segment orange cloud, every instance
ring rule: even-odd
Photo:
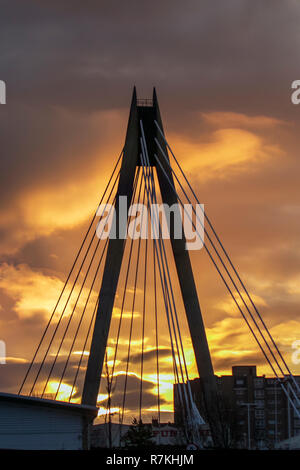
[[[176,148],[176,155],[179,160],[184,162],[184,169],[189,172],[197,170],[200,180],[216,177],[228,177],[231,171],[244,171],[250,163],[258,163],[263,160],[276,157],[281,154],[278,147],[274,145],[269,145],[264,142],[262,138],[254,133],[243,129],[227,128],[213,131],[210,135],[209,141],[197,143],[183,139],[178,140],[175,135],[170,138],[170,142],[174,142],[173,148]]]
[[[272,117],[261,115],[252,116],[241,113],[218,111],[215,112],[201,113],[201,117],[208,123],[219,128],[237,127],[258,128],[260,129],[264,128],[268,128],[276,126],[288,125],[289,124],[285,121]]]
[[[0,266],[0,286],[15,302],[14,308],[20,318],[30,317],[35,313],[39,313],[43,312],[47,318],[51,310],[57,301],[59,293],[63,286],[63,282],[53,276],[48,276],[34,271],[25,265],[13,266],[5,263]]]
[[[36,314],[43,314],[46,320],[49,318],[57,301],[64,284],[61,280],[53,275],[47,275],[38,271],[34,271],[28,265],[21,265],[15,266],[4,263],[0,267],[0,288],[10,297],[15,301],[14,309],[20,318],[29,318]],[[67,288],[58,307],[54,320],[58,318],[71,290]],[[77,304],[79,309],[83,307],[89,290],[83,287],[82,294]],[[71,297],[63,316],[67,317],[70,314],[74,305],[73,297]],[[90,297],[91,303],[95,302],[98,293],[94,292]],[[78,289],[76,286],[73,292],[75,298],[77,297]]]

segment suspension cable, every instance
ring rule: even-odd
[[[31,370],[44,339],[54,316],[57,308],[67,285],[70,278],[74,269],[78,259],[81,253],[82,249],[89,234],[97,213],[96,211],[88,228],[84,238],[77,253],[74,261],[68,275],[52,313],[36,349],[34,355],[19,389],[18,394],[20,395],[24,386],[28,376]],[[105,189],[100,202],[98,206],[101,204],[110,185],[112,179],[119,163],[124,150],[122,149]],[[118,174],[116,178],[120,175]]]
[[[108,243],[108,239],[107,237],[104,248],[102,252],[101,258],[99,262],[97,270],[95,274],[90,292],[85,305],[84,310],[86,309],[89,298],[91,292],[96,279],[105,250]],[[134,187],[133,194],[133,198],[134,200],[136,189],[138,176],[135,176],[135,180],[133,186]],[[88,336],[90,330],[92,321],[94,316],[94,313],[89,327]],[[77,373],[74,381],[72,390],[73,390],[77,377]],[[79,323],[76,333],[76,337],[80,326],[80,324]],[[100,239],[103,233],[104,227],[103,228],[100,237]],[[72,392],[71,392],[70,397],[71,399],[72,393]],[[82,321],[83,316],[82,314],[81,321]],[[83,352],[84,352],[85,347],[84,345]],[[74,340],[73,343],[72,348],[74,345]],[[99,297],[97,302],[98,303],[99,301]],[[68,358],[69,359],[70,357],[70,353]],[[82,361],[82,357],[81,355],[81,359]],[[116,199],[115,197],[114,202]],[[87,342],[87,337],[86,340]],[[81,360],[80,363],[81,365]]]
[[[122,404],[121,423],[121,427],[123,424],[124,416],[127,385],[129,365],[130,356],[131,342],[133,328],[134,314],[136,295],[137,281],[138,277],[139,265],[140,254],[141,238],[139,238],[138,244],[137,259],[135,272],[134,285],[131,316],[129,335],[128,347],[126,365],[126,369],[124,382],[123,397]],[[139,202],[143,180],[141,179],[140,187],[139,191],[138,200]],[[136,217],[134,223],[134,231],[136,227]],[[145,188],[144,190],[143,199],[143,204],[145,197]]]
[[[104,231],[105,226],[103,226],[102,231],[98,240],[95,248],[91,258],[86,272],[73,308],[65,329],[58,349],[56,353],[55,358],[51,366],[44,388],[42,394],[42,398],[44,394],[54,368],[56,364],[58,358],[66,335],[73,318],[73,316],[76,310],[77,305],[82,293],[92,265],[95,258],[96,253],[100,244],[102,235]],[[113,204],[109,210],[108,219],[113,208]],[[103,257],[105,247],[102,252],[101,261]],[[59,385],[60,388],[61,381]],[[56,394],[55,398],[57,396],[57,392]],[[114,200],[115,202],[115,197]]]
[[[270,339],[287,370],[299,392],[300,388],[283,356],[274,339],[269,329],[265,323],[261,315],[248,291],[245,285],[240,276],[223,244],[220,239],[213,226],[208,216],[205,211],[204,216],[208,223],[223,252],[225,255],[235,273],[247,296],[255,310],[258,316]],[[156,120],[155,119],[155,124],[160,134],[171,153],[183,177],[196,200],[199,205],[200,203],[197,197],[182,168],[172,150],[165,137]]]
[[[225,285],[233,299],[244,319],[251,332],[263,354],[271,368],[275,376],[279,379],[281,387],[282,387],[286,395],[288,396],[285,388],[272,364],[270,360],[266,354],[253,329],[245,316],[244,312],[241,309],[238,303],[229,286],[212,256],[206,245],[204,243],[204,247],[214,265],[222,279]],[[154,154],[155,159],[159,164],[167,179],[172,189],[176,195],[184,211],[189,218],[197,234],[200,238],[203,241],[201,236],[198,231],[194,223],[190,217],[183,204],[174,186],[170,181],[158,158],[156,154]],[[300,417],[300,414],[298,410],[295,406],[292,400],[291,403],[295,410],[298,416]],[[298,399],[298,398],[294,391],[293,391],[295,398]]]
[[[106,238],[106,239],[97,268],[96,269],[93,279],[84,307],[78,324],[73,339],[64,368],[60,378],[59,384],[56,392],[55,399],[56,399],[58,394],[69,363],[72,352],[83,320],[88,304],[98,273],[103,259],[108,242],[108,238]],[[75,305],[74,309],[75,307],[76,309],[76,303]],[[97,247],[98,249],[98,245],[97,243]],[[99,241],[100,243],[100,238]]]
[[[142,325],[142,338],[141,361],[140,384],[140,390],[139,413],[139,420],[142,421],[142,395],[143,389],[144,355],[144,347],[145,327],[146,305],[146,295],[147,273],[147,267],[148,245],[148,233],[145,242],[145,252],[144,275],[144,285],[143,302]],[[141,232],[142,230],[142,226],[144,214],[144,209],[143,211],[141,223]],[[148,218],[146,214],[146,225],[148,222]],[[143,235],[140,233],[140,237]]]
[[[160,424],[160,390],[159,369],[159,353],[158,332],[158,320],[157,301],[156,268],[156,264],[155,249],[153,245],[152,244],[153,256],[153,272],[154,294],[154,306],[155,322],[155,326],[156,348],[156,364],[157,386],[157,399],[158,421],[159,426]]]
[[[165,263],[170,289],[173,307],[175,320],[176,320],[177,329],[180,343],[181,350],[188,387],[189,397],[191,404],[192,402],[192,396],[191,392],[189,379],[187,366],[183,347],[182,338],[180,332],[178,317],[172,284],[168,265],[168,261],[164,244],[164,240],[162,238],[161,245],[162,243],[164,261]],[[153,171],[151,168],[150,174],[151,178],[151,182],[153,190],[153,197],[154,207],[157,207],[157,200],[155,188],[155,184],[153,175]],[[144,132],[142,121],[140,121],[141,132],[143,140],[145,154],[148,164],[150,164],[149,159]],[[173,328],[176,336],[176,328],[174,323],[173,312],[172,316]],[[183,383],[185,383],[183,372],[182,371]],[[172,308],[170,304],[170,309],[172,313]],[[184,388],[185,391],[185,385]]]
[[[54,338],[59,327],[70,299],[78,279],[84,264],[86,260],[93,241],[94,241],[96,231],[94,233],[82,261],[78,272],[73,283],[71,290],[68,297],[65,305],[62,311],[59,319],[57,323],[49,344],[45,353],[42,361],[38,370],[37,374],[30,391],[30,395],[32,394],[37,381],[45,362],[47,356],[52,345]],[[106,207],[113,191],[115,187],[119,174],[115,180],[112,188],[109,194],[108,199],[105,205],[105,207]]]
[[[180,344],[181,354],[182,355],[188,390],[189,395],[190,403],[192,403],[192,395],[190,385],[188,370],[186,362],[184,350],[181,333],[180,334],[180,329],[178,315],[176,306],[174,293],[171,280],[170,271],[168,264],[168,261],[164,241],[162,238],[162,243],[164,262],[165,263],[167,276],[170,288],[171,297],[172,303],[172,307],[171,304],[170,297],[168,293],[170,306],[170,310],[175,314],[172,313],[172,318],[173,328],[176,335],[176,327],[177,326],[178,335]],[[153,190],[154,202],[157,206],[157,199],[153,174],[153,170],[151,168],[151,177]],[[183,383],[185,383],[184,376],[182,372],[183,378]],[[174,317],[176,322],[176,326],[175,326],[174,321]],[[185,388],[185,385],[182,386]]]
[[[117,356],[119,340],[124,309],[126,293],[127,293],[127,285],[129,276],[130,262],[132,253],[133,245],[133,238],[132,238],[129,251],[129,255],[128,257],[129,261],[127,267],[125,278],[125,283],[122,300],[121,307],[119,323],[118,327],[116,344],[115,349],[114,358],[112,368],[112,378],[114,375],[114,373]],[[140,167],[138,167],[138,168],[135,179],[133,194],[132,200],[134,201],[140,173]],[[127,221],[127,228],[128,226],[128,219]],[[140,192],[141,188],[139,191],[139,195],[141,193]]]
[[[276,364],[280,371],[284,376],[284,373],[279,363],[265,337],[244,299],[240,291],[227,268],[214,244],[206,230],[203,223],[199,218],[191,202],[179,180],[173,169],[171,167],[164,152],[156,138],[156,142],[164,158],[175,177],[188,201],[192,206],[193,211],[201,224],[203,229],[206,236],[210,242],[217,256],[225,270],[238,294],[249,314],[251,318],[258,330],[258,331],[266,345]],[[204,214],[202,206],[200,205],[200,206]]]
[[[175,376],[175,382],[179,383],[179,377],[178,372],[175,352],[173,340],[172,330],[170,320],[170,316],[169,306],[170,304],[167,299],[168,291],[164,266],[162,254],[161,241],[159,236],[158,242],[154,237],[154,244],[157,258],[163,294],[168,325],[169,331],[172,354],[174,364]],[[149,175],[146,176],[144,169],[149,167],[145,159],[144,149],[144,145],[142,143],[142,152],[141,157],[142,165],[146,188],[147,194],[148,206],[149,210],[152,199],[151,194],[151,187],[149,177]],[[180,386],[178,384],[178,389],[181,405],[183,410],[189,411],[188,406],[184,407],[182,395]],[[153,227],[153,221],[151,216],[152,229]],[[159,227],[159,234],[161,233],[161,229]],[[180,364],[180,357],[178,353],[179,362]],[[177,351],[179,351],[178,346],[177,342]],[[158,244],[159,249],[160,250],[156,249]],[[148,185],[146,184],[148,179]],[[182,367],[181,370],[182,373]]]
[[[92,325],[95,317],[99,302],[99,296],[98,296],[91,318],[88,329],[85,339],[82,349],[79,362],[78,363],[74,379],[72,384],[72,388],[69,396],[69,400],[68,400],[70,403],[73,393],[77,380],[79,372],[83,358],[85,351],[86,346],[89,336]]]
[[[157,139],[155,139],[156,142],[167,164],[171,170],[179,184],[184,194],[192,206],[193,211],[201,224],[205,234],[209,240],[213,248],[216,253],[235,288],[240,297],[244,304],[248,312],[260,335],[264,341],[272,357],[280,371],[283,376],[286,376],[279,362],[261,330],[249,308],[239,290],[218,252],[215,246],[207,232],[202,222],[199,218],[191,202],[179,180],[177,176],[171,166],[166,156]],[[298,384],[287,366],[286,366],[295,385],[298,392],[300,392],[300,389]],[[294,390],[293,394],[299,404],[300,402],[299,398]],[[169,178],[167,177],[169,183],[173,188],[176,193],[175,187],[172,184]],[[265,324],[265,328],[270,337],[270,333]],[[201,205],[200,205],[202,212],[205,213]],[[181,204],[186,213],[185,207]],[[162,168],[161,163],[157,160],[161,167]],[[187,214],[190,220],[191,220],[189,214]],[[275,343],[272,337],[272,341],[275,345]],[[279,350],[276,344],[277,352]],[[275,375],[279,378],[277,372]],[[207,251],[206,244],[204,246]],[[262,317],[258,314],[260,319]],[[155,156],[156,160],[157,158],[156,154]],[[272,368],[273,372],[274,372],[273,366]],[[164,173],[166,174],[164,170],[163,168]],[[192,221],[193,227],[194,225]]]

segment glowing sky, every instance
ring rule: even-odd
[[[155,9],[152,2],[55,1],[28,1],[6,0],[1,4],[0,25],[0,77],[7,85],[7,104],[0,107],[1,132],[0,215],[0,339],[6,341],[7,365],[1,365],[0,389],[9,392],[17,391],[27,363],[31,358],[72,262],[89,219],[95,209],[124,141],[132,88],[136,84],[139,97],[151,97],[152,87],[156,86],[167,138],[232,257],[294,373],[300,373],[300,367],[291,363],[292,342],[300,338],[299,302],[300,298],[300,255],[299,126],[300,107],[291,104],[291,81],[298,79],[300,6],[293,0],[266,2],[247,0],[164,1]],[[204,253],[200,251],[193,256],[193,265],[215,370],[219,374],[230,373],[231,366],[238,364],[257,364],[259,373],[271,374],[262,356]],[[162,358],[166,401],[165,405],[169,410],[171,394],[170,358],[168,350]],[[145,372],[150,409],[156,405],[150,399],[155,386],[151,353]],[[184,333],[191,374],[195,376],[187,329]],[[131,388],[135,388],[139,377],[131,375]],[[139,352],[139,344],[133,344],[133,352]],[[149,339],[147,350],[154,348]]]

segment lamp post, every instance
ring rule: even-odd
[[[240,406],[246,406],[247,408],[247,418],[248,436],[248,450],[252,449],[251,448],[251,430],[250,413],[250,407],[253,406],[255,407],[257,405],[254,403],[250,403],[246,402],[244,403],[240,403]]]
[[[277,395],[277,383],[275,379],[274,394],[274,404],[275,422],[275,445],[277,444],[278,438],[278,412]]]

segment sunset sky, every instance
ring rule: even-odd
[[[153,85],[157,91],[165,132],[168,140],[244,280],[293,372],[300,375],[300,365],[291,364],[292,342],[300,339],[300,156],[300,107],[291,103],[291,83],[299,78],[300,8],[298,1],[216,0],[165,1],[161,2],[80,0],[66,1],[2,0],[0,10],[0,77],[7,85],[7,104],[0,106],[1,133],[0,210],[0,339],[6,342],[7,364],[1,365],[0,391],[17,392],[70,268],[89,221],[95,210],[124,142],[132,90],[135,84],[139,98],[151,98]],[[272,375],[269,368],[203,250],[191,256],[213,362],[216,374],[230,374],[232,365],[257,364],[259,374]],[[147,343],[148,363],[145,367],[147,406],[154,408],[155,367],[152,350],[155,346],[149,332]],[[170,352],[162,341],[162,381],[165,387],[165,409],[171,410],[172,382]],[[188,332],[182,316],[186,353],[192,376],[196,376]],[[132,390],[138,387],[138,367],[130,379]],[[139,354],[140,343],[132,344],[132,352]],[[55,391],[55,379],[47,392]]]

